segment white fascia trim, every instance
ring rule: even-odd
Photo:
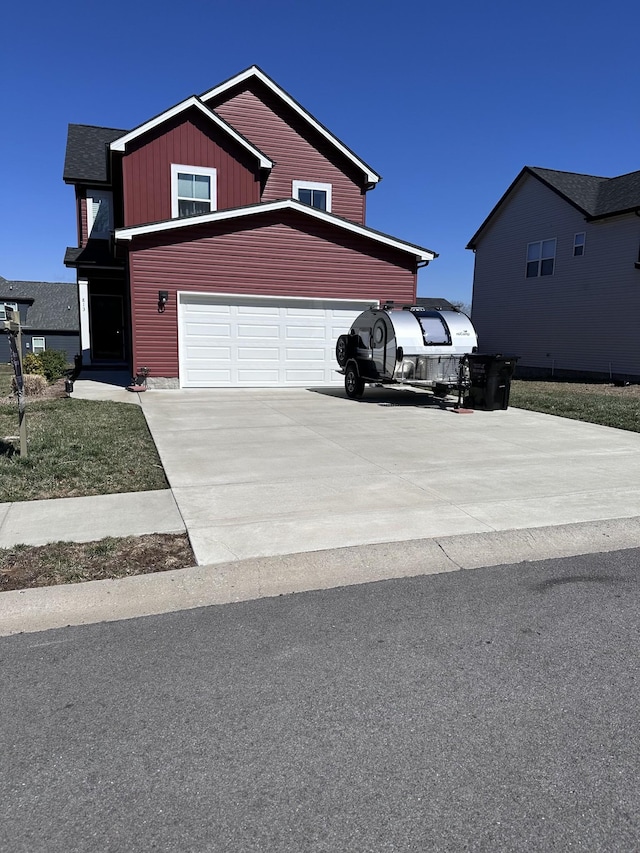
[[[376,184],[381,180],[381,176],[372,170],[365,162],[361,160],[299,104],[256,66],[252,66],[236,76],[201,95],[200,98],[205,101],[223,93],[234,86],[252,77],[259,79],[263,83],[341,152],[345,156],[364,172],[367,183]]]
[[[241,218],[258,214],[290,209],[300,213],[320,220],[343,229],[410,254],[422,261],[430,261],[437,257],[437,253],[405,242],[309,206],[292,199],[247,206],[243,208],[227,209],[208,214],[115,230],[115,240],[131,240],[135,237],[181,228],[199,226],[231,219]]]
[[[161,114],[141,125],[124,136],[120,137],[110,144],[110,151],[124,152],[128,144],[143,134],[176,116],[188,109],[195,107],[212,122],[258,159],[261,168],[269,169],[273,168],[273,162],[205,105],[198,97],[192,96]]]

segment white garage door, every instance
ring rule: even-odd
[[[340,384],[343,380],[336,372],[335,343],[339,335],[347,332],[356,316],[371,305],[371,301],[291,299],[180,293],[179,298],[179,325],[180,381],[182,387],[308,387]]]

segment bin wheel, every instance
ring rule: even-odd
[[[345,392],[349,398],[354,399],[361,397],[363,395],[365,386],[364,380],[359,376],[355,368],[352,366],[347,368],[345,375]]]
[[[340,335],[337,340],[336,345],[336,358],[340,367],[345,367],[348,357],[348,340],[347,335]]]

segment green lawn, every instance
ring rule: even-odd
[[[516,380],[512,382],[510,402],[511,406],[555,415],[626,430],[640,432],[640,396],[637,385],[623,388],[594,384],[582,384]]]
[[[17,405],[0,405],[0,502],[6,502],[161,489],[168,487],[157,452],[140,408],[136,405],[110,402],[101,402],[64,398],[55,400],[29,403],[26,409],[28,448],[28,458],[20,458],[19,451]]]

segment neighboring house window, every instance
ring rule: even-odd
[[[109,191],[94,189],[89,189],[87,192],[87,228],[88,238],[93,239],[109,239],[112,229],[113,231],[112,193]]]
[[[12,309],[16,314],[18,311],[17,303],[13,302],[0,302],[0,320],[4,321],[7,319],[6,308]]]
[[[32,350],[33,354],[37,355],[45,351],[46,347],[44,337],[32,337]]]
[[[578,257],[584,255],[586,235],[585,232],[581,232],[574,235],[574,241],[573,256]]]
[[[172,218],[182,218],[209,213],[217,209],[217,192],[216,169],[172,164],[171,169],[171,186]]]
[[[527,253],[526,278],[553,275],[554,269],[556,246],[556,238],[528,244]]]
[[[304,181],[293,181],[292,192],[293,197],[303,203],[324,211],[331,212],[332,184]]]

